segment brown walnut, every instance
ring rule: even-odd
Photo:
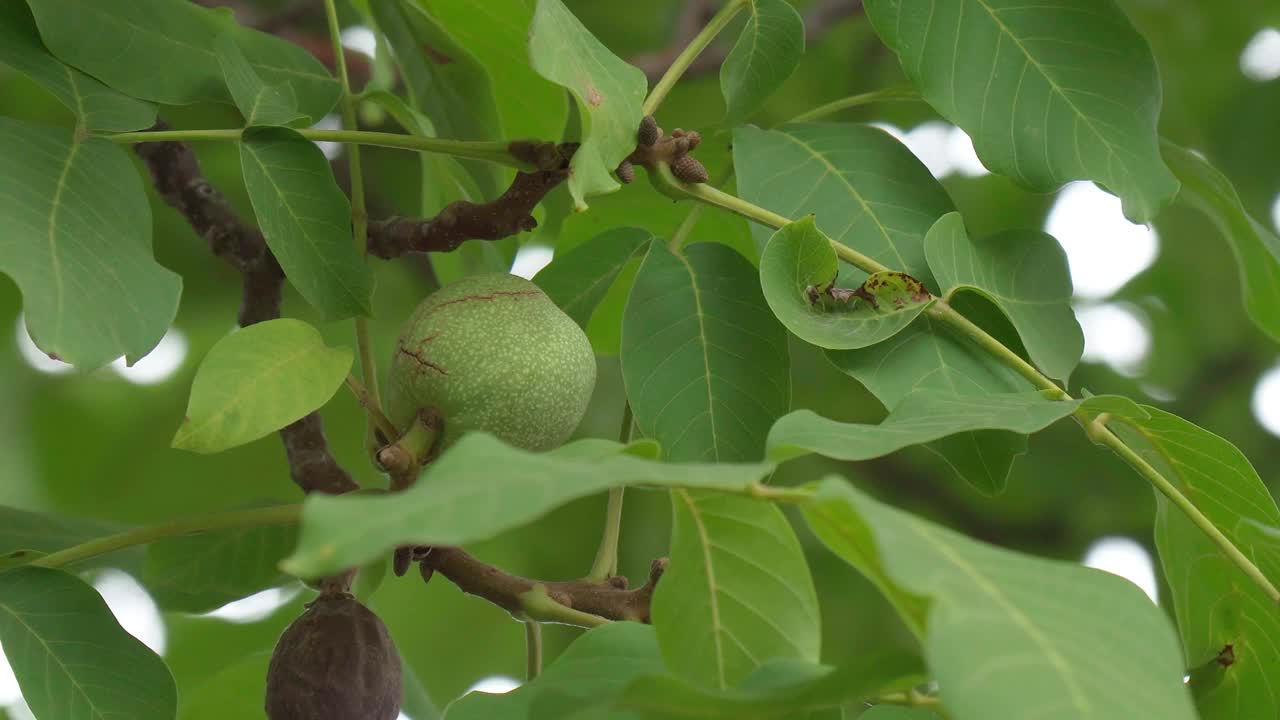
[[[399,713],[401,700],[401,664],[398,652],[383,622],[348,593],[328,593],[320,595],[281,635],[268,668],[265,710],[270,720],[395,720]]]

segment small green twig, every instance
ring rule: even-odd
[[[922,101],[919,91],[909,87],[899,88],[886,88],[870,92],[858,94],[840,99],[817,107],[793,117],[785,122],[807,122],[817,120],[838,112],[857,107],[880,102]]]
[[[616,487],[609,490],[605,524],[602,536],[592,568],[585,579],[592,582],[602,582],[617,573],[618,554],[624,493],[626,488]]]
[[[1069,400],[1071,396],[1005,345],[957,311],[948,303],[940,299],[924,312],[931,317],[959,331],[998,360],[1022,376],[1038,389],[1051,391],[1056,394],[1058,400]]]
[[[672,63],[650,92],[643,105],[642,115],[653,115],[667,95],[702,51],[708,46],[742,8],[748,4],[748,0],[731,0],[717,12],[681,52]]]
[[[61,567],[134,546],[146,544],[172,537],[223,529],[296,524],[301,520],[302,504],[293,504],[268,507],[220,512],[132,529],[79,544],[35,559],[30,564],[36,566],[54,568]]]
[[[602,536],[592,568],[585,580],[595,582],[603,582],[618,572],[618,546],[620,535],[624,492],[625,488],[610,488],[606,513],[606,521]],[[631,440],[633,415],[629,402],[624,402],[623,413],[619,434],[619,442],[625,445]]]
[[[889,693],[872,699],[873,704],[895,705],[909,707],[924,708],[941,717],[949,719],[951,717],[939,697],[913,689],[903,692]]]
[[[1273,602],[1280,603],[1280,592],[1258,567],[1231,542],[1198,507],[1166,478],[1112,433],[1104,428],[1102,433],[1090,433],[1090,437],[1111,448],[1174,504],[1222,550],[1232,562],[1264,591]],[[1072,399],[1068,393],[1009,348],[953,308],[940,297],[926,312],[930,317],[947,325],[967,337],[999,361],[1012,369],[1040,389],[1053,392],[1060,401]],[[685,196],[723,209],[769,227],[780,228],[791,222],[788,218],[727,193],[708,187],[704,184],[690,185],[682,183],[671,174],[670,169],[660,164],[650,176],[661,191],[674,197]],[[840,259],[869,273],[889,270],[884,265],[834,240],[830,240],[831,246]],[[748,489],[747,495],[777,500],[792,499],[777,496],[778,490],[760,484]],[[1077,417],[1085,425],[1089,417]]]
[[[668,248],[674,253],[679,253],[691,234],[706,206],[700,203],[695,205],[677,227],[668,242]],[[734,167],[731,160],[721,171],[719,175],[705,184],[712,188],[717,188],[728,182],[734,176]]]
[[[526,172],[533,172],[539,170],[533,163],[516,157],[510,150],[511,141],[465,141],[394,133],[350,130],[294,129],[299,135],[310,140],[377,146],[448,155],[491,162]],[[239,141],[245,129],[214,129],[147,131],[107,134],[100,136],[117,143],[124,144],[167,141]]]
[[[526,683],[535,680],[542,672],[543,653],[542,628],[539,622],[532,620],[524,621],[526,644]]]
[[[671,252],[676,254],[680,253],[692,230],[700,218],[705,206],[700,204],[694,206],[677,227],[671,236],[668,242],[668,248]]]
[[[902,692],[889,693],[878,697],[872,702],[879,704],[889,704],[913,707],[934,707],[941,704],[939,699],[935,696],[926,694],[914,689]]]
[[[364,388],[363,403],[367,409],[367,423],[366,442],[372,454],[381,445],[376,438],[380,418],[384,421],[376,367],[367,317],[357,316],[353,321]],[[367,257],[368,243],[368,214],[365,199],[360,147],[357,143],[347,148],[350,173],[351,217],[354,243],[362,258]],[[358,132],[357,101],[353,96],[346,64],[345,53],[340,36],[341,32],[334,0],[325,0],[325,9],[330,37],[343,95],[341,104],[344,129]],[[386,439],[395,439],[393,434]]]
[[[442,420],[436,411],[431,409],[420,411],[412,423],[402,434],[394,435],[395,441],[379,448],[375,455],[376,465],[388,473],[391,479],[390,488],[393,492],[405,490],[415,482],[425,466],[434,459],[433,454],[442,430]]]
[[[696,200],[728,211],[752,221],[775,229],[779,229],[790,223],[790,219],[706,184],[688,184],[680,182],[665,165],[661,165],[650,175],[668,193],[676,196],[683,195]],[[871,273],[890,270],[886,266],[855,250],[833,240],[831,246],[838,256],[844,261]]]
[[[353,376],[349,374],[346,379],[345,384],[368,414],[389,443],[395,441],[401,432],[383,412],[380,407],[371,402],[370,395],[365,385]]]
[[[776,487],[757,482],[747,486],[743,494],[749,497],[766,500],[777,503],[792,504],[797,504],[809,502],[814,498],[814,493],[810,490],[803,488]]]
[[[536,621],[565,624],[589,628],[607,624],[613,621],[603,617],[579,611],[557,602],[548,595],[545,586],[540,584],[520,596],[521,606],[527,621]]]
[[[1176,506],[1243,572],[1264,591],[1273,604],[1280,604],[1280,591],[1264,573],[1186,496],[1145,459],[1106,427],[1092,435],[1096,440],[1115,452]]]

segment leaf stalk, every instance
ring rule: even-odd
[[[116,534],[94,539],[35,559],[29,564],[40,567],[57,568],[81,562],[109,553],[135,546],[147,544],[172,537],[216,530],[297,524],[301,520],[302,504],[290,504],[269,507],[219,512],[127,530]]]
[[[354,329],[365,394],[364,405],[368,408],[366,426],[366,444],[371,454],[382,444],[377,441],[379,418],[384,419],[378,380],[376,359],[373,353],[368,318],[358,315],[354,320]],[[352,144],[347,149],[350,178],[351,213],[353,239],[358,253],[367,260],[368,248],[368,215],[365,198],[362,167],[359,144]],[[347,131],[358,131],[356,112],[356,101],[352,94],[336,7],[334,0],[325,0],[325,9],[330,37],[343,94],[341,99],[343,126]]]
[[[1266,593],[1273,603],[1280,604],[1280,591],[1243,552],[1230,541],[1196,505],[1171,482],[1105,427],[1101,433],[1091,432],[1088,417],[1076,416],[1086,433],[1111,449],[1177,507],[1220,548],[1233,563]],[[939,298],[925,313],[964,335],[997,360],[1019,374],[1039,389],[1049,391],[1059,400],[1069,400],[1073,397],[1012,350],[950,306],[944,298]],[[658,166],[653,182],[666,194],[673,195],[678,192],[693,199],[728,211],[760,224],[777,229],[789,224],[791,220],[747,201],[703,184],[691,185],[681,183],[663,166]],[[828,240],[840,259],[869,273],[889,270],[878,262],[834,240]],[[758,497],[780,500],[784,498],[773,496],[775,489],[759,486],[748,489],[748,494]]]
[[[490,162],[526,172],[539,170],[533,163],[520,159],[510,151],[511,141],[471,141],[426,137],[396,133],[351,130],[295,129],[296,133],[309,140],[375,146],[447,155]],[[100,137],[121,144],[169,141],[240,141],[245,128],[211,129],[146,131],[106,134]]]
[[[718,11],[679,54],[654,86],[644,101],[642,115],[653,115],[668,94],[700,54],[708,47],[739,11],[747,5],[750,0],[731,0]]]

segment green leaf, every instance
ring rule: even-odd
[[[0,639],[24,697],[37,717],[64,720],[94,720],[115,717],[142,720],[173,720],[178,704],[173,676],[159,657],[120,626],[96,590],[69,574],[47,568],[23,567],[0,574]]]
[[[622,374],[637,426],[643,435],[659,441],[670,460],[746,461],[762,458],[768,427],[789,408],[790,392],[787,334],[767,306],[751,263],[725,245],[703,242],[686,248],[684,257],[673,254],[661,243],[653,243],[640,268],[623,319],[621,355]]]
[[[1083,407],[1098,412],[1121,408],[1138,412],[1138,406],[1127,399],[1114,396],[1094,396],[1085,400],[1057,401],[1037,391],[1004,395],[959,395],[931,390],[919,390],[905,397],[881,423],[875,425],[837,422],[820,416],[808,410],[795,411],[779,420],[769,432],[769,455],[772,460],[782,460],[809,452],[840,460],[857,461],[883,456],[911,445],[923,444],[966,431],[997,429],[1026,435],[1037,432]]]
[[[409,664],[404,659],[402,654],[401,660],[402,668],[402,712],[415,720],[438,720],[444,716],[427,692],[417,674]]]
[[[282,583],[287,579],[277,565],[293,548],[297,533],[294,527],[268,527],[220,530],[167,538],[148,547],[144,583],[158,604],[165,609],[191,613],[209,612],[231,602]]]
[[[848,667],[836,668],[784,659],[766,661],[738,686],[723,691],[693,684],[684,678],[669,674],[643,677],[632,683],[619,700],[619,706],[645,711],[646,717],[754,720],[789,720],[801,713],[812,713],[841,706],[883,692],[906,689],[924,673],[920,658],[899,653],[879,652],[860,654]]]
[[[548,720],[571,717],[582,719],[615,717],[603,708],[636,677],[662,672],[663,668],[653,627],[636,623],[619,622],[592,629],[575,640],[538,678],[507,694],[471,693],[452,703],[447,709],[446,720]]]
[[[72,518],[49,514],[32,512],[0,505],[0,558],[7,558],[17,550],[42,555],[51,553],[98,538],[124,531],[126,526],[78,518]],[[141,565],[142,553],[140,548],[130,548],[93,558],[75,566],[77,570],[105,566],[119,568],[136,575]]]
[[[43,45],[29,8],[22,2],[0,2],[0,62],[27,76],[45,88],[75,114],[79,123],[90,130],[127,131],[147,128],[154,124],[156,115],[155,107],[117,92],[91,77],[60,62]]]
[[[220,340],[207,354],[195,375],[185,420],[172,441],[173,447],[201,453],[214,453],[256,440],[297,420],[325,404],[342,384],[352,365],[352,353],[347,347],[331,348],[326,346],[318,331],[304,322],[293,319],[275,319],[237,330]]]
[[[214,47],[218,62],[231,95],[244,118],[246,125],[287,125],[297,121],[307,122],[311,119],[298,113],[293,89],[289,84],[268,85],[263,82],[245,56],[231,33],[224,33],[215,40]]]
[[[1011,230],[975,242],[968,237],[961,214],[951,213],[940,219],[927,234],[925,241],[926,255],[944,294],[948,297],[960,290],[974,290],[993,302],[1004,312],[1018,332],[1033,362],[1050,377],[1066,380],[1079,362],[1084,346],[1084,337],[1070,304],[1073,290],[1065,252],[1053,237],[1035,230]]]
[[[1242,452],[1228,441],[1180,417],[1151,406],[1139,405],[1125,411],[1118,407],[1108,408],[1113,417],[1131,425],[1171,467],[1175,484],[1225,534],[1238,545],[1247,545],[1257,535],[1247,530],[1247,526],[1280,527],[1280,510],[1256,471]],[[1268,577],[1280,577],[1280,555],[1260,554],[1255,560]]]
[[[432,126],[430,136],[439,133],[442,137],[465,140],[495,140],[503,137],[489,73],[464,46],[459,44],[424,5],[414,0],[382,0],[371,4],[374,21],[390,43],[403,77],[409,104],[429,118]],[[481,202],[500,194],[502,170],[495,165],[479,161],[450,159],[453,164],[464,167],[479,189],[481,197],[472,199]]]
[[[727,107],[725,123],[731,126],[744,120],[760,107],[770,94],[781,86],[794,71],[805,51],[804,21],[793,6],[785,0],[750,0],[748,7],[749,15],[740,36],[721,67],[720,83]]]
[[[1164,498],[1158,495],[1155,522],[1155,538],[1164,577],[1168,580],[1190,676],[1189,682],[1201,720],[1232,720],[1239,718],[1280,716],[1280,688],[1275,687],[1275,668],[1280,667],[1280,621],[1273,602],[1222,553],[1204,533]],[[1148,455],[1155,466],[1169,476],[1172,466]],[[1257,562],[1259,549],[1247,542],[1241,547]]]
[[[984,352],[968,339],[927,315],[923,315],[888,342],[860,350],[827,352],[827,356],[836,366],[862,383],[887,407],[892,409],[913,391],[926,389],[958,395],[971,395],[1024,393],[1035,389],[1025,379]],[[926,446],[942,457],[958,476],[986,493],[996,493],[1004,488],[1015,457],[1026,452],[1026,437],[1004,431],[974,431],[951,436]]]
[[[372,273],[353,244],[349,201],[335,181],[329,164],[319,149],[294,131],[284,128],[251,128],[245,131],[240,146],[241,163],[246,186],[265,239],[294,287],[329,320],[371,314]]]
[[[11,277],[22,291],[27,328],[36,344],[43,352],[77,366],[94,369],[124,354],[131,365],[160,341],[176,314],[182,284],[179,276],[156,263],[152,255],[150,207],[139,176],[124,150],[108,141],[92,137],[77,141],[70,129],[39,127],[0,117],[0,217],[5,219],[5,231],[0,233],[0,270]]]
[[[887,705],[877,705],[861,715],[858,720],[937,720],[938,716],[934,713],[926,709]]]
[[[803,552],[784,514],[775,506],[737,496],[680,489],[672,492],[673,526],[669,568],[654,595],[651,611],[666,667],[679,676],[708,687],[725,689],[739,682],[767,659],[788,658],[816,662],[819,656],[820,622],[817,598]]]
[[[936,286],[926,261],[923,239],[936,220],[954,209],[949,198],[927,169],[902,145],[878,128],[844,124],[792,124],[774,132],[742,127],[735,131],[734,158],[741,197],[788,217],[812,213],[828,236],[892,268],[904,271],[932,286]],[[924,314],[888,341],[867,348],[827,353],[836,365],[862,382],[890,409],[914,388],[932,388],[966,394],[1019,392],[1033,389],[1030,384]],[[1002,488],[1015,455],[1023,451],[1025,440],[1004,432],[976,432],[932,444],[961,476],[983,489]],[[866,275],[845,265],[840,279],[847,284],[859,281]],[[752,231],[761,246],[770,237],[767,229],[753,225]]]
[[[567,109],[566,95],[561,87],[544,79],[532,69],[528,49],[528,30],[534,14],[534,0],[487,0],[479,4],[473,0],[431,0],[430,5],[433,14],[457,41],[473,53],[489,71],[506,137],[521,138],[556,138],[564,127]]]
[[[930,389],[968,395],[1018,393],[1034,389],[1027,381],[1006,366],[996,361],[970,341],[940,322],[924,315],[888,343],[854,351],[827,352],[827,356],[836,366],[862,383],[890,409],[912,392],[919,389]]]
[[[586,331],[594,352],[599,356],[618,356],[621,350],[621,332],[628,299],[644,255],[639,253],[627,263],[597,306],[589,321]]]
[[[194,683],[194,687],[188,687],[188,680],[178,671],[179,682],[183,685],[178,720],[221,720],[232,717],[259,719],[264,717],[263,698],[272,650],[271,645],[260,647],[256,642],[252,647],[241,649],[228,657],[220,667],[211,668]],[[282,622],[276,632],[276,636],[285,628]],[[231,634],[226,630],[219,630],[223,634]]]
[[[282,39],[236,25],[229,12],[211,10],[192,3],[163,0],[28,0],[45,44],[56,57],[128,95],[164,104],[182,105],[205,101],[230,101],[215,47],[217,37],[229,31],[257,74],[269,85],[285,83],[293,88],[301,114],[316,118],[324,116],[335,104],[342,90],[320,62],[299,46]]]
[[[772,311],[789,330],[805,341],[824,348],[839,349],[861,348],[881,342],[901,331],[935,300],[921,283],[908,275],[896,272],[879,272],[872,275],[851,295],[849,290],[835,287],[839,270],[839,261],[830,241],[816,226],[812,215],[779,229],[766,245],[760,260],[760,281],[764,295]]]
[[[750,263],[727,246],[706,243],[689,246],[684,257],[672,254],[663,244],[653,243],[640,268],[624,316],[621,358],[623,377],[639,430],[663,445],[668,459],[738,461],[759,458],[768,426],[789,406],[789,361],[785,331],[768,310]],[[655,596],[653,611],[666,664],[680,674],[721,689],[737,681],[770,656],[816,660],[818,644],[817,606],[804,558],[786,520],[776,508],[741,498],[682,491],[673,492],[675,519],[671,552],[673,563]]]
[[[1169,584],[1188,667],[1212,666],[1229,645],[1233,662],[1222,673],[1209,675],[1213,682],[1194,672],[1192,683],[1203,720],[1273,716],[1280,712],[1280,688],[1275,685],[1275,668],[1280,666],[1280,620],[1273,602],[1183,514],[1158,495],[1155,538],[1165,578]],[[1111,424],[1126,442],[1163,474],[1270,579],[1280,578],[1280,553],[1256,529],[1260,527],[1280,527],[1280,512],[1267,488],[1245,456],[1230,442],[1174,415],[1143,405],[1147,418],[1116,413],[1112,415],[1129,426]]]
[[[931,289],[936,286],[925,258],[924,236],[935,221],[955,208],[943,188],[907,148],[879,128],[849,124],[811,124],[805,123],[768,131],[746,127],[734,130],[734,166],[737,172],[740,197],[791,219],[814,213],[819,228],[829,237],[868,256],[895,271],[904,272],[924,282]],[[759,248],[763,248],[771,233],[767,228],[754,224],[751,229]],[[846,283],[861,279],[865,274],[853,268],[842,269],[842,278]]]
[[[821,539],[838,552],[849,543],[846,533],[871,530],[859,538],[857,553],[840,555],[860,570],[868,556],[881,562],[867,574],[874,582],[888,580],[899,592],[928,598],[926,626],[917,628],[931,673],[940,686],[945,707],[955,720],[983,720],[1006,716],[1012,707],[1021,716],[1053,720],[1126,720],[1139,717],[1192,720],[1196,717],[1183,677],[1184,670],[1175,635],[1163,613],[1132,583],[1110,574],[1073,564],[1036,558],[982,544],[876,502],[836,477],[821,482],[816,500],[801,509]]]
[[[585,330],[596,308],[637,251],[655,237],[650,232],[636,228],[621,227],[606,231],[563,255],[557,253],[551,262],[532,279],[559,307]]]
[[[1156,129],[1161,103],[1161,87],[1154,60],[1146,42],[1112,0],[1078,0],[1066,4],[1025,3],[1020,0],[985,0],[939,4],[926,0],[867,0],[866,11],[880,37],[898,56],[907,75],[939,113],[968,132],[984,165],[1036,191],[1049,191],[1069,180],[1086,179],[1100,183],[1121,197],[1126,217],[1137,223],[1149,222],[1177,193],[1178,183],[1160,158]]]
[[[540,455],[513,448],[484,433],[467,435],[427,468],[413,488],[392,497],[309,497],[305,505],[298,547],[283,565],[287,572],[302,577],[314,577],[359,565],[398,545],[461,545],[482,540],[527,523],[572,500],[615,487],[642,485],[701,488],[741,491],[770,473],[772,464],[676,464],[656,462],[625,451],[629,447],[601,439],[584,439]]]
[[[618,164],[634,150],[647,84],[644,72],[617,57],[595,38],[559,0],[539,0],[529,32],[529,50],[533,69],[543,77],[564,87],[574,96],[581,114],[582,143],[573,156],[568,187],[578,209],[586,209],[585,197],[614,191],[620,186],[612,174]]]
[[[1196,153],[1166,141],[1162,145],[1165,159],[1183,184],[1183,197],[1193,206],[1205,213],[1220,230],[1232,248],[1239,268],[1242,292],[1247,310],[1254,323],[1274,340],[1280,341],[1280,237],[1247,214],[1235,189],[1227,178]]]
[[[353,595],[363,603],[368,606],[371,598],[382,586],[387,576],[391,557],[383,556],[374,559],[360,567],[355,577],[351,591]],[[284,555],[277,559],[282,560]]]

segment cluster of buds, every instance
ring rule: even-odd
[[[701,143],[701,135],[696,131],[676,128],[670,135],[665,135],[651,114],[642,119],[637,135],[637,149],[620,164],[616,171],[617,178],[626,185],[635,179],[635,164],[651,168],[657,163],[664,162],[668,164],[674,176],[683,183],[705,183],[710,178],[704,166],[690,154]]]

